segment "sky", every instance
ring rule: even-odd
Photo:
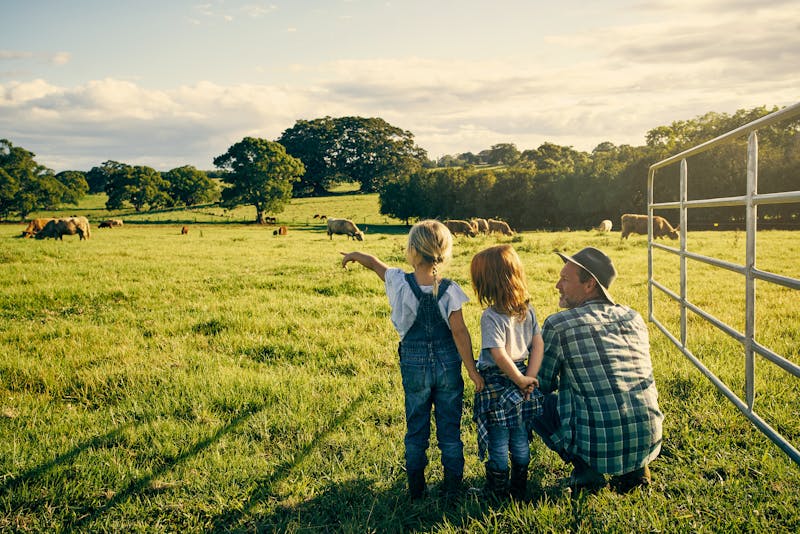
[[[740,109],[783,107],[800,101],[800,0],[241,0],[0,0],[0,138],[33,152],[38,163],[55,170],[87,170],[109,160],[166,171],[185,164],[212,171],[213,159],[246,136],[276,140],[299,120],[347,116],[376,117],[411,133],[430,158],[484,150],[498,143],[512,143],[521,151],[549,142],[588,152],[602,142],[643,146],[649,129],[713,112],[731,114]]]

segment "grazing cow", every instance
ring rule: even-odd
[[[188,230],[189,231],[187,226],[182,226],[181,233],[181,235],[185,235],[188,234]]]
[[[312,217],[315,219],[318,219],[323,220],[327,219],[327,216],[323,214],[316,214]]]
[[[630,214],[623,214],[621,218],[621,239],[626,239],[631,233],[647,235],[648,231],[647,223],[648,215]],[[679,227],[673,228],[667,220],[660,216],[653,216],[653,238],[668,237],[676,240],[679,236]]]
[[[331,218],[327,218],[327,233],[332,240],[332,234],[343,235],[347,235],[352,239],[356,239],[360,241],[364,241],[364,234],[350,219]]]
[[[265,222],[268,224],[276,224],[276,218],[271,216],[266,216],[265,218]]]
[[[476,228],[479,233],[486,234],[488,235],[489,231],[488,221],[483,218],[475,218],[471,221]]]
[[[278,235],[287,235],[288,231],[288,229],[286,226],[282,225],[277,229],[273,231],[273,235],[277,236]]]
[[[488,222],[489,229],[489,233],[498,232],[504,235],[510,236],[514,233],[506,222],[498,220],[493,219],[489,219]]]
[[[22,233],[22,237],[27,238],[33,237],[37,234],[42,231],[45,226],[49,221],[54,220],[53,218],[36,218],[31,220],[26,228]]]
[[[40,232],[35,235],[37,239],[51,238],[63,240],[63,235],[73,235],[78,234],[80,240],[89,239],[91,234],[89,223],[87,217],[70,217],[50,220]]]
[[[465,235],[469,237],[475,237],[477,234],[477,228],[470,222],[463,220],[446,220],[442,222],[446,226],[453,236],[459,235]]]
[[[612,221],[607,219],[602,221],[601,221],[599,225],[595,228],[598,232],[605,233],[610,232],[612,229]]]
[[[98,226],[100,228],[110,228],[119,226],[123,226],[123,221],[120,219],[111,219],[100,222]]]

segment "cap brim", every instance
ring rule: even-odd
[[[608,290],[597,278],[591,271],[582,264],[571,257],[566,255],[559,252],[555,252],[561,259],[566,262],[570,262],[580,267],[590,274],[597,284],[604,296],[611,304],[615,304],[615,302]]]

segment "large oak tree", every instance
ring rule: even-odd
[[[402,174],[408,174],[420,168],[427,158],[426,152],[415,144],[411,133],[394,126],[379,118],[367,118],[352,116],[336,118],[327,117],[309,121],[301,120],[284,132],[278,140],[290,154],[303,162],[307,171],[304,177],[294,185],[294,189],[297,195],[323,195],[332,183],[347,181],[358,182],[362,192],[375,192],[392,178]]]
[[[222,202],[227,208],[248,203],[256,208],[256,223],[265,224],[265,213],[279,213],[292,197],[292,186],[305,172],[305,167],[300,160],[289,155],[280,143],[246,136],[243,140],[231,146],[226,153],[216,157],[213,162],[216,167],[228,171],[221,178],[228,186],[222,192]]]

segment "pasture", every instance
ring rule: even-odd
[[[74,211],[93,219],[92,238],[86,242],[66,235],[63,242],[16,239],[24,225],[0,224],[0,466],[0,531],[31,532],[103,531],[364,532],[797,532],[800,528],[800,468],[756,429],[651,325],[652,357],[665,421],[663,454],[652,464],[653,486],[623,496],[608,489],[572,497],[558,485],[570,468],[534,438],[528,502],[483,503],[471,496],[450,504],[435,496],[442,475],[435,444],[430,450],[429,495],[418,504],[406,501],[403,465],[403,395],[396,355],[396,339],[381,282],[372,272],[354,265],[341,269],[339,252],[358,248],[404,268],[405,227],[378,214],[375,195],[346,195],[294,201],[277,220],[290,228],[287,236],[273,236],[274,228],[240,223],[252,218],[246,207],[232,212],[210,209],[155,214],[122,214],[125,227],[97,230],[97,220],[121,214],[105,212],[96,198]],[[456,238],[453,261],[445,270],[474,299],[463,310],[474,344],[478,345],[480,308],[469,285],[468,266],[474,252],[497,242],[513,242],[525,265],[533,303],[541,320],[558,309],[555,282],[562,263],[553,251],[572,253],[589,244],[607,251],[621,273],[612,287],[614,297],[647,315],[647,238],[636,235],[621,243],[618,232],[577,231],[566,233],[526,232],[513,237]],[[800,442],[800,383],[761,359],[756,364],[756,411],[797,446]],[[758,340],[796,362],[800,360],[800,304],[796,294],[758,285]],[[690,273],[690,298],[736,328],[743,329],[744,292],[737,277],[698,267]],[[691,348],[743,398],[744,365],[741,348],[695,319],[690,324]],[[800,253],[796,232],[772,231],[760,233],[758,266],[797,278]],[[733,261],[743,261],[744,235],[737,232],[691,232],[691,249]],[[467,379],[463,431],[467,485],[482,486],[484,476],[471,417],[472,387]],[[326,235],[324,224],[311,218],[317,213],[353,218],[367,233],[363,244]],[[677,262],[661,252],[656,274],[677,291]],[[659,319],[677,329],[677,307],[661,298],[656,301]]]

